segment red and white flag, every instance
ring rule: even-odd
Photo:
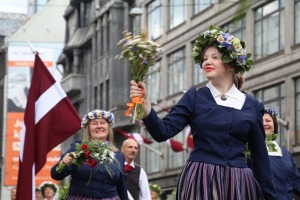
[[[56,82],[36,52],[31,85],[29,91],[24,117],[24,125],[22,130],[20,146],[20,151],[19,170],[17,188],[17,200],[28,200],[35,199],[35,175],[41,170],[45,163],[47,158],[47,153],[66,139],[77,132],[81,128],[80,125],[81,119],[70,101],[61,87],[59,83]]]
[[[184,148],[182,143],[175,140],[171,138],[166,141],[167,143],[171,148],[174,152],[180,152],[184,151]]]
[[[115,130],[116,130],[122,134],[122,135],[128,139],[133,139],[140,145],[144,143],[149,144],[153,143],[154,142],[150,139],[141,135],[140,133],[134,133],[130,134],[120,129],[116,128]]]

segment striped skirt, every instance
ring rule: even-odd
[[[92,197],[84,195],[68,195],[65,200],[122,200],[117,196],[118,197],[108,198],[102,198]]]
[[[238,168],[227,166],[223,166],[211,164],[196,162],[187,162],[181,173],[177,189],[176,199],[179,200],[259,200],[263,199],[261,189],[258,183],[254,177],[252,170],[248,168]]]

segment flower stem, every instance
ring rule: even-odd
[[[135,123],[136,117],[137,108],[137,104],[135,104],[135,107],[133,117],[133,125]]]
[[[59,173],[63,172],[67,166],[65,163],[61,162],[56,168],[56,171]]]

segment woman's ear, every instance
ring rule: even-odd
[[[231,72],[235,70],[234,66],[233,66],[228,63],[224,63],[224,65],[227,69],[228,68],[229,71]]]
[[[227,65],[230,72],[234,72],[235,71],[235,67],[228,64],[229,65]]]

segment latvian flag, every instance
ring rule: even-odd
[[[21,136],[20,150],[19,170],[17,188],[17,200],[28,200],[35,199],[35,176],[42,168],[46,162],[48,152],[69,137],[77,132],[81,128],[80,125],[81,119],[63,90],[51,75],[49,71],[44,64],[36,52],[31,85],[29,91],[27,103],[24,116],[24,125]]]

